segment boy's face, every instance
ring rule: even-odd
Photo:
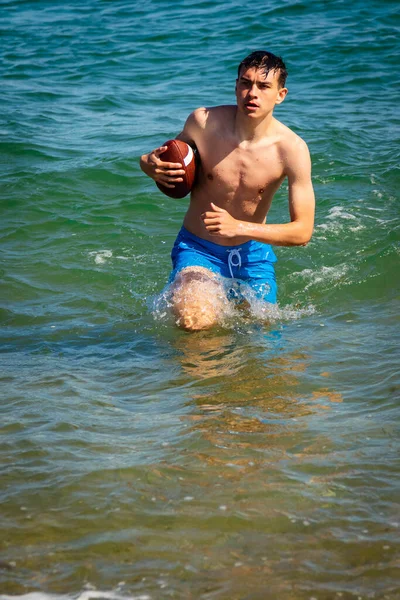
[[[262,70],[252,67],[242,69],[236,82],[236,94],[237,104],[240,111],[253,118],[262,118],[271,113],[276,104],[280,104],[284,99],[287,93],[287,88],[279,87],[279,73],[275,71],[269,71],[266,76]]]

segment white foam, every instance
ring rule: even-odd
[[[349,268],[347,264],[343,264],[332,267],[323,266],[320,270],[305,269],[299,272],[292,273],[291,278],[301,278],[308,280],[303,289],[306,290],[315,285],[322,283],[327,283],[331,284],[341,279],[347,272]]]
[[[362,215],[354,214],[348,210],[345,210],[342,206],[338,205],[330,209],[324,223],[320,223],[315,226],[315,239],[324,240],[327,238],[320,235],[320,232],[327,232],[335,234],[340,234],[344,231],[358,232],[365,229],[365,225],[360,221],[366,216],[364,209]]]
[[[387,209],[379,207],[373,206],[375,207],[369,206],[368,206],[364,208],[369,211],[379,212],[383,212],[383,211]]]
[[[104,264],[106,260],[107,259],[112,257],[113,255],[112,251],[108,250],[98,250],[100,251],[95,251],[89,252],[89,256],[93,257],[94,256],[95,263],[98,264]]]
[[[147,594],[131,595],[124,595],[111,591],[90,590],[86,590],[75,594],[50,594],[42,592],[33,592],[21,595],[8,595],[0,594],[0,600],[101,600],[152,600],[151,596]]]
[[[339,218],[349,220],[355,220],[356,218],[354,215],[346,211],[343,207],[339,205],[340,206],[335,206],[330,209],[327,218],[330,219],[335,219]]]
[[[315,314],[316,310],[315,306],[311,304],[303,307],[288,305],[279,309],[279,320],[286,321],[290,321],[299,319],[310,315]]]

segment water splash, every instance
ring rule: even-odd
[[[227,280],[223,278],[218,278],[224,294],[215,293],[215,306],[218,306],[218,324],[223,327],[229,329],[235,328],[244,323],[261,323],[268,324],[294,320],[316,313],[315,307],[311,304],[306,306],[290,305],[281,306],[264,301],[252,287],[236,280]],[[151,299],[150,309],[155,320],[166,325],[179,325],[173,313],[173,289],[172,284],[168,284],[161,293]]]
[[[112,251],[108,250],[101,250],[97,251],[93,251],[89,252],[89,256],[94,258],[95,263],[98,264],[103,264],[107,261],[105,260],[111,258],[113,255]]]
[[[292,273],[290,277],[294,279],[299,279],[303,280],[303,290],[306,291],[313,287],[321,287],[326,286],[330,287],[342,281],[344,277],[349,271],[349,265],[341,264],[342,265],[330,266],[325,266],[315,269],[310,269],[308,268],[298,272]]]

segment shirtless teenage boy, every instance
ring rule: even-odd
[[[303,140],[272,116],[275,105],[282,103],[286,95],[286,67],[280,58],[266,51],[255,51],[240,63],[236,83],[236,105],[197,109],[188,117],[183,130],[177,137],[197,149],[201,160],[195,186],[192,190],[189,207],[172,252],[173,310],[179,326],[192,331],[207,329],[217,322],[220,309],[227,298],[219,276],[236,279],[250,285],[258,296],[268,302],[276,302],[275,257],[271,245],[284,246],[304,245],[310,240],[313,230],[315,201],[311,178],[311,163],[307,146]],[[181,164],[161,161],[160,156],[166,147],[160,147],[141,157],[141,168],[149,177],[166,186],[173,187],[175,182],[181,181]],[[266,224],[266,217],[275,193],[287,177],[290,222],[282,224]]]

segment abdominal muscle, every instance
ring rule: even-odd
[[[207,211],[212,211],[211,201],[220,208],[227,210],[231,216],[238,220],[249,222],[262,224],[266,222],[266,217],[270,207],[274,193],[281,183],[279,182],[270,189],[262,190],[262,194],[259,193],[260,190],[252,191],[247,190],[242,194],[236,193],[233,198],[228,194],[218,194],[214,188],[214,185],[205,182],[199,184],[192,192],[189,206],[183,224],[186,229],[195,235],[208,241],[224,246],[229,246],[240,245],[247,242],[250,238],[243,236],[238,236],[226,238],[215,234],[210,234],[207,230],[205,226],[201,215]]]

